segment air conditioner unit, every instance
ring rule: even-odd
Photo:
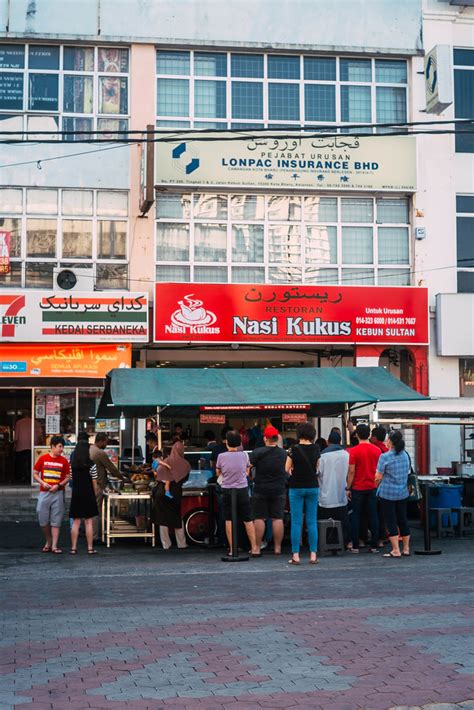
[[[75,268],[56,267],[53,272],[53,281],[54,289],[57,289],[61,291],[78,291],[89,292],[94,290],[94,285],[93,270],[85,268]]]

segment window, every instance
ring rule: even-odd
[[[299,97],[299,84],[269,83],[269,118],[272,120],[283,120],[298,121],[300,116]]]
[[[457,195],[456,200],[457,217],[456,224],[457,244],[458,292],[463,293],[474,293],[474,196],[468,195]]]
[[[232,117],[242,119],[263,119],[263,83],[241,82],[232,82]]]
[[[474,49],[454,49],[454,82],[455,118],[474,118]],[[456,152],[467,153],[474,153],[474,133],[461,133],[462,127],[460,127],[455,140]]]

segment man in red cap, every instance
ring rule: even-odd
[[[252,511],[254,520],[257,546],[260,550],[265,530],[265,521],[271,518],[273,531],[274,551],[277,555],[281,554],[281,547],[284,531],[283,521],[286,498],[286,479],[285,464],[287,456],[286,452],[278,446],[279,431],[273,426],[267,426],[263,433],[265,446],[254,449],[249,455],[250,461],[255,468],[254,488],[252,498]]]

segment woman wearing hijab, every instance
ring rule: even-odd
[[[79,439],[71,458],[72,486],[72,493],[69,516],[73,521],[71,528],[71,554],[77,554],[77,544],[81,520],[84,520],[85,531],[87,543],[88,555],[96,554],[93,545],[93,518],[98,515],[97,502],[96,504],[97,472],[96,467],[91,460],[89,454],[89,444],[87,440]]]
[[[169,456],[161,460],[154,475],[158,483],[158,488],[153,509],[154,522],[159,526],[160,539],[164,549],[170,549],[172,545],[168,529],[174,529],[177,545],[181,549],[187,547],[181,511],[182,485],[189,475],[192,466],[184,457],[184,443],[178,439],[173,445]],[[164,483],[169,480],[169,486]]]

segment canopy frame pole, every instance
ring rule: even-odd
[[[348,403],[344,403],[343,425],[344,445],[349,447],[350,441],[350,434],[348,425],[350,416],[350,408]]]
[[[132,417],[131,424],[131,432],[132,440],[131,438],[132,453],[131,462],[133,467],[135,460],[135,424],[136,422],[135,417]]]
[[[162,435],[160,421],[160,407],[158,406],[157,405],[156,412],[157,440],[158,444],[158,448],[161,452],[162,450]]]

